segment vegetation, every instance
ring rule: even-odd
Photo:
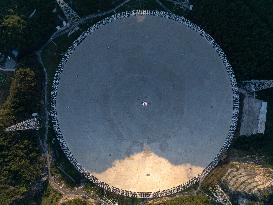
[[[62,203],[62,205],[91,205],[91,203],[88,203],[88,202],[81,199],[76,199],[66,202]]]
[[[42,161],[38,147],[38,140],[35,131],[15,132],[5,132],[4,129],[9,126],[30,116],[31,113],[38,111],[39,107],[38,102],[40,101],[39,84],[37,81],[37,77],[34,71],[29,68],[21,68],[16,71],[11,83],[10,93],[6,101],[0,109],[0,162],[1,166],[0,179],[0,196],[1,204],[11,204],[12,202],[21,200],[28,192],[33,184],[40,178],[42,166]]]
[[[6,99],[9,93],[9,90],[11,78],[11,74],[6,72],[1,71],[0,74],[0,104],[2,104]]]
[[[24,56],[31,53],[36,50],[45,42],[46,42],[50,35],[55,29],[56,22],[56,13],[52,12],[57,3],[53,0],[30,0],[26,1],[20,0],[1,0],[0,3],[0,52],[10,55],[13,49],[15,49],[19,51],[20,56]]]
[[[272,167],[273,169],[273,152],[272,148],[273,146],[272,137],[267,135],[257,134],[258,135],[247,136],[249,137],[243,136],[241,136],[236,139],[234,143],[232,148],[240,151],[241,155],[249,155],[256,156],[265,157],[263,162],[265,167]],[[235,153],[235,150],[231,150],[230,152],[234,151]]]
[[[273,26],[273,16],[272,11],[273,13],[272,1],[270,0],[262,0],[258,1],[254,0],[243,0],[243,1],[249,8],[251,10],[259,16],[259,17],[271,30],[272,32]]]
[[[73,2],[67,1],[68,4],[81,16],[86,16],[88,15],[110,10],[117,6],[124,1],[120,0],[115,1],[109,0],[103,0],[105,1],[99,0],[74,0]],[[149,9],[154,10],[156,9],[161,10],[161,7],[157,4],[155,0],[144,1],[142,0],[132,0],[119,9],[115,12],[130,10],[141,9]]]
[[[24,32],[25,34],[26,25],[26,21],[21,17],[17,15],[8,15],[4,17],[0,25],[0,29],[1,35],[0,33],[1,39],[1,47],[3,48],[3,52],[8,52],[9,49],[7,48],[17,48],[21,46],[24,42],[25,38],[23,36]]]
[[[117,6],[124,1],[120,0],[115,1],[111,0],[74,0],[72,4],[69,5],[81,16],[86,16],[92,14],[110,10]],[[161,9],[159,5],[157,4],[155,0],[144,1],[142,0],[131,0],[120,9],[118,9],[118,11],[122,11],[140,9],[150,9],[154,10],[157,9]],[[67,3],[71,3],[68,0]]]
[[[101,198],[106,197],[106,198],[112,200],[110,201],[116,202],[120,205],[134,205],[139,204],[144,200],[137,198],[127,197],[119,195],[117,195],[113,193],[107,192],[90,182],[89,182],[85,184],[85,190],[88,194],[90,196],[95,199],[99,197]]]
[[[56,192],[49,184],[44,192],[41,203],[41,205],[57,205],[62,196],[59,192]]]
[[[122,7],[117,10],[117,12],[127,11],[128,9],[128,11],[133,10],[162,10],[161,6],[154,0],[151,0],[147,1],[130,1]]]
[[[7,81],[7,76],[4,72],[0,72],[0,86],[6,85],[5,84]]]
[[[180,196],[171,198],[166,200],[162,199],[159,200],[154,202],[148,203],[150,205],[212,205],[212,204],[206,196],[202,195],[186,195],[184,196]]]
[[[216,41],[220,45],[227,55],[229,60],[233,67],[238,80],[261,79],[273,79],[273,60],[272,56],[273,50],[273,43],[272,38],[273,34],[272,30],[273,6],[265,6],[273,2],[269,0],[256,1],[236,0],[223,0],[219,1],[215,0],[192,0],[194,6],[188,17],[195,23],[201,26],[207,32],[213,36]],[[264,15],[266,11],[268,15]]]
[[[82,16],[85,16],[94,13],[100,12],[105,10],[109,10],[122,1],[114,1],[117,3],[115,3],[111,0],[75,0],[70,6]],[[69,4],[69,1],[68,2]]]
[[[266,198],[262,204],[263,205],[272,205],[273,203],[273,194],[272,194]]]
[[[230,169],[230,164],[221,164],[223,165],[218,165],[215,169],[207,175],[202,183],[201,189],[202,188],[204,190],[208,190],[209,187],[213,187],[217,184],[219,184],[222,178],[226,173],[228,169],[229,167]]]

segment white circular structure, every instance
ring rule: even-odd
[[[107,190],[128,196],[145,198],[162,196],[178,192],[198,180],[200,176],[204,176],[217,164],[219,155],[228,147],[236,128],[239,108],[239,96],[235,78],[231,68],[223,52],[210,36],[201,29],[184,18],[163,12],[149,11],[133,11],[115,15],[96,24],[76,40],[63,59],[55,76],[52,94],[52,118],[55,129],[62,148],[75,167],[97,185]]]
[[[144,101],[140,104],[144,107],[147,107],[148,106],[148,102],[146,101]]]

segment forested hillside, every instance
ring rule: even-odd
[[[29,68],[19,68],[15,73],[11,83],[10,93],[5,103],[0,107],[0,167],[1,165],[0,174],[0,205],[10,204],[14,201],[18,201],[24,197],[39,177],[40,177],[43,165],[38,144],[38,137],[36,131],[14,132],[5,132],[4,129],[8,126],[27,118],[31,116],[31,113],[39,111],[40,95],[40,87],[37,75],[34,71]]]

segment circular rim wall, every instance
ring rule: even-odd
[[[198,26],[192,23],[188,20],[182,17],[169,13],[161,11],[139,10],[136,11],[124,12],[113,15],[95,24],[77,38],[66,52],[61,61],[55,74],[51,94],[51,116],[54,130],[61,147],[66,156],[79,172],[95,184],[107,191],[130,197],[145,198],[149,198],[160,197],[170,195],[184,190],[193,184],[198,182],[202,178],[206,176],[212,169],[216,167],[222,154],[228,149],[236,130],[238,120],[239,108],[239,98],[238,89],[235,76],[233,72],[232,67],[229,63],[223,51],[210,35],[208,34]],[[233,96],[233,113],[229,131],[224,144],[215,158],[203,171],[201,175],[193,178],[187,182],[176,187],[170,189],[154,192],[136,192],[120,189],[109,185],[101,181],[92,175],[79,164],[70,151],[64,139],[58,123],[58,116],[56,108],[56,101],[58,86],[60,78],[60,74],[62,73],[65,63],[78,45],[88,36],[104,25],[116,20],[138,15],[151,15],[170,19],[185,25],[192,30],[196,32],[206,40],[215,50],[225,66],[231,84]]]

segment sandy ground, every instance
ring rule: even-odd
[[[125,190],[138,191],[155,191],[167,189],[177,186],[188,181],[192,178],[202,173],[204,167],[200,167],[189,164],[173,165],[167,160],[157,155],[150,150],[147,149],[142,152],[133,155],[122,160],[114,161],[113,166],[101,173],[91,173],[96,177],[110,185],[118,187]]]
[[[62,73],[57,98],[57,105],[58,119],[62,133],[72,153],[79,163],[87,170],[93,173],[98,173],[99,179],[104,180],[117,187],[138,191],[148,191],[172,187],[182,183],[189,178],[187,173],[188,167],[192,167],[192,175],[199,173],[201,167],[206,167],[214,158],[223,144],[227,135],[232,117],[233,106],[231,85],[224,66],[214,49],[198,34],[183,25],[168,19],[151,16],[133,17],[113,22],[104,26],[88,37],[79,45],[66,64]],[[143,153],[145,145],[149,147],[151,154],[147,155]],[[142,106],[143,101],[147,102],[148,106]]]

